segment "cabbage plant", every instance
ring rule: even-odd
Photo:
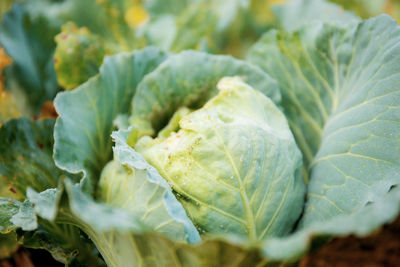
[[[33,121],[22,118],[7,121],[0,129],[0,184],[10,192],[0,198],[0,231],[4,234],[14,233],[24,246],[47,249],[59,261],[69,266],[227,266],[256,266],[293,265],[313,247],[336,236],[355,235],[366,236],[397,217],[400,211],[400,27],[387,14],[364,20],[329,3],[315,0],[316,6],[299,1],[275,7],[280,29],[267,31],[248,51],[245,60],[193,50],[169,51],[163,47],[150,46],[105,57],[98,73],[72,90],[59,92],[54,101],[58,118]],[[62,49],[84,37],[85,42],[99,39],[68,24],[73,34],[56,48],[56,59],[68,58]],[[319,4],[330,13],[309,23],[301,14],[313,14]],[[66,84],[79,84],[85,75],[70,76],[63,72],[62,81]],[[157,13],[157,1],[149,1],[149,9]],[[236,5],[244,7],[247,1],[235,1]],[[82,69],[93,70],[93,65],[83,65]],[[56,40],[64,40],[61,33]]]

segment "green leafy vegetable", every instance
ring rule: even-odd
[[[176,192],[192,220],[204,231],[211,233],[229,233],[247,237],[251,241],[261,240],[270,235],[282,235],[289,232],[300,214],[304,193],[304,187],[301,177],[301,156],[283,115],[271,100],[242,82],[239,78],[224,78],[218,83],[219,94],[206,103],[202,108],[183,117],[179,123],[179,131],[171,133],[169,137],[152,140],[146,136],[139,140],[135,147],[152,165],[156,167]],[[279,192],[272,198],[272,192]]]
[[[226,0],[149,0],[27,1],[13,5],[0,22],[0,43],[6,51],[0,50],[0,71],[5,70],[0,82],[0,257],[8,257],[20,245],[49,251],[55,260],[71,266],[293,266],[305,254],[331,238],[349,235],[367,236],[400,215],[400,27],[386,15],[364,20],[336,4],[323,0],[296,0],[270,8],[272,1]],[[364,16],[371,3],[356,6],[351,0],[346,6]],[[221,53],[239,56],[248,54],[246,62]],[[21,114],[32,118],[10,119]],[[72,90],[57,93],[61,87]]]
[[[9,121],[0,128],[0,175],[6,179],[6,183],[10,184],[15,198],[19,199],[25,196],[28,187],[40,192],[48,188],[52,188],[57,186],[57,181],[63,173],[55,167],[52,157],[53,142],[52,131],[53,133],[54,120],[46,120],[34,123],[27,119],[15,119]]]

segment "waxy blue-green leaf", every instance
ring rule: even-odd
[[[69,224],[51,224],[41,220],[41,223],[35,231],[18,231],[17,233],[19,242],[25,247],[36,249],[44,249],[48,251],[54,259],[68,266],[97,266],[95,267],[105,266],[104,262],[99,258],[98,253],[91,242],[87,238],[83,237],[81,230],[73,225]]]
[[[7,198],[0,197],[0,233],[5,234],[15,230],[22,227],[22,230],[29,231],[33,230],[37,228],[37,219],[34,213],[32,205],[29,201],[20,202],[16,200]]]
[[[97,178],[105,164],[110,160],[112,153],[112,141],[110,137],[113,127],[113,121],[119,113],[126,113],[129,109],[132,97],[138,84],[146,74],[150,72],[164,60],[167,55],[155,48],[147,48],[133,53],[123,53],[110,57],[106,57],[98,75],[77,88],[73,91],[60,93],[55,100],[55,106],[59,115],[56,124],[54,134],[55,140],[54,159],[58,167],[72,173],[82,172],[93,179]]]
[[[155,231],[173,239],[183,242],[196,242],[200,240],[198,233],[179,202],[175,198],[167,182],[160,177],[156,170],[145,161],[140,155],[127,145],[126,139],[129,132],[118,132],[113,135],[117,143],[114,149],[116,159],[107,164],[102,173],[99,185],[99,198],[97,202],[89,196],[84,194],[79,184],[73,184],[67,179],[66,184],[66,189],[68,193],[71,211],[76,218],[95,230],[102,233],[110,231],[125,232],[127,231],[138,234],[151,231]]]
[[[272,99],[275,103],[279,103],[280,97],[279,86],[272,78],[260,69],[246,62],[235,59],[229,56],[222,56],[212,55],[200,52],[190,51],[186,51],[172,56],[151,73],[145,77],[138,87],[132,102],[131,117],[132,124],[138,124],[138,131],[144,131],[159,130],[165,120],[169,119],[178,108],[184,106],[195,108],[201,107],[208,99],[217,93],[216,86],[217,82],[224,76],[241,76],[250,85]]]
[[[203,267],[210,266],[231,267],[254,266],[270,266],[276,266],[277,262],[268,261],[262,258],[257,250],[248,249],[237,244],[231,240],[229,242],[223,239],[208,239],[198,245],[194,245],[177,242],[174,242],[159,235],[153,234],[140,235],[136,234],[115,232],[101,233],[88,230],[90,237],[96,245],[109,267],[115,267],[124,266],[127,262],[132,266],[154,267],[161,266]]]
[[[359,19],[353,12],[346,11],[340,6],[325,0],[292,0],[288,2],[278,5],[272,7],[273,12],[276,16],[281,27],[286,31],[291,32],[300,28],[305,25],[311,25],[317,22],[333,22],[347,24],[345,23],[357,22]]]
[[[53,132],[54,120],[33,121],[23,118],[8,121],[0,129],[0,175],[2,175],[2,183],[10,188],[8,196],[12,195],[21,200],[21,202],[11,198],[1,198],[0,205],[0,232],[5,233],[21,229],[18,233],[20,243],[27,247],[47,249],[58,260],[64,263],[68,263],[74,260],[87,263],[94,262],[98,255],[88,255],[93,248],[89,241],[85,241],[76,227],[71,225],[65,225],[55,220],[60,210],[64,211],[69,209],[59,203],[63,190],[59,183],[63,176],[69,176],[72,180],[74,177],[57,168],[52,158],[53,146]],[[27,200],[23,200],[26,192]]]
[[[14,197],[19,199],[24,196],[28,187],[30,187],[39,192],[51,188],[57,187],[58,180],[64,173],[56,167],[52,158],[53,142],[53,132],[54,120],[32,121],[25,118],[11,120],[4,124],[0,129],[0,174],[3,178],[4,182],[12,189],[9,191],[14,193]]]
[[[27,197],[34,206],[34,210],[37,215],[45,219],[50,221],[54,221],[56,217],[58,209],[59,202],[63,192],[63,187],[55,188],[51,188],[46,190],[39,193],[29,187],[27,191]]]
[[[21,204],[19,201],[12,199],[0,197],[0,233],[3,234],[9,233],[15,229],[15,227],[11,221],[10,221],[12,217],[16,214],[17,214]]]
[[[328,240],[333,237],[345,237],[349,235],[354,235],[360,237],[365,237],[376,231],[385,224],[391,223],[397,218],[400,211],[400,187],[392,189],[390,192],[375,202],[369,205],[363,207],[357,211],[351,214],[342,214],[326,222],[318,222],[310,227],[299,231],[287,237],[281,238],[272,238],[266,241],[262,250],[263,256],[268,259],[278,261],[284,261],[289,260],[294,261],[298,260],[311,249],[313,244],[317,244],[322,239]]]
[[[111,206],[101,202],[97,202],[90,196],[84,192],[79,184],[74,184],[70,181],[66,179],[65,184],[69,199],[69,206],[72,216],[68,219],[70,220],[78,225],[85,224],[99,232],[105,232],[116,229],[127,232],[128,231],[144,232],[149,229],[139,219],[125,211]]]
[[[287,234],[292,228],[302,210],[305,188],[301,175],[302,161],[300,152],[297,147],[284,115],[269,98],[247,85],[238,77],[225,77],[218,84],[219,93],[201,108],[182,117],[179,123],[179,131],[173,132],[166,138],[161,137],[153,140],[146,136],[139,140],[135,147],[160,173],[170,184],[193,221],[199,228],[208,233],[237,235],[254,243],[269,236],[279,236]]]
[[[102,173],[101,179],[99,183],[99,192],[102,200],[111,205],[123,209],[136,217],[148,228],[156,232],[175,240],[193,243],[200,241],[200,237],[195,227],[187,216],[185,211],[182,206],[175,198],[169,185],[159,174],[156,169],[146,162],[144,158],[127,144],[127,138],[130,131],[124,132],[116,132],[112,135],[116,142],[114,149],[115,159],[107,164]]]
[[[84,240],[81,235],[78,228],[72,225],[54,224],[43,220],[38,226],[38,219],[35,215],[32,205],[29,201],[21,202],[10,199],[0,198],[0,227],[1,237],[0,241],[1,254],[12,252],[11,249],[15,249],[17,240],[25,247],[47,249],[55,259],[66,264],[75,261],[82,263],[89,264],[94,262],[99,263],[97,256],[92,253],[93,249],[92,245]],[[24,231],[18,231],[18,234],[11,232],[16,230],[20,228]],[[3,245],[8,247],[1,247]]]
[[[18,212],[15,214],[10,218],[10,222],[14,225],[15,229],[20,228],[25,231],[30,231],[35,230],[38,226],[37,218],[34,211],[32,203],[28,200],[27,200],[21,203],[20,204]]]
[[[308,191],[308,198],[301,226],[306,227],[320,221],[326,221],[341,214],[349,214],[357,211],[368,203],[378,200],[387,193],[391,186],[400,183],[400,151],[399,147],[400,129],[400,30],[396,22],[385,14],[358,24],[343,26],[328,24],[319,24],[305,28],[293,34],[284,34],[273,31],[268,33],[255,45],[250,54],[250,60],[265,69],[269,74],[280,82],[282,88],[283,106],[291,127],[305,158],[305,167],[312,171]]]

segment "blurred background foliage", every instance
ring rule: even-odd
[[[187,49],[194,49],[219,54],[229,54],[239,58],[244,58],[248,48],[268,29],[282,26],[274,15],[271,7],[289,1],[285,0],[88,0],[1,0],[0,5],[0,44],[13,62],[5,69],[3,82],[6,90],[12,93],[17,100],[18,113],[27,116],[39,116],[44,102],[52,100],[59,90],[72,89],[96,74],[104,56],[119,52],[142,48],[148,45],[153,45],[174,52],[178,52]],[[363,19],[382,13],[387,13],[396,19],[400,20],[400,0],[331,0],[347,10],[351,11]],[[11,97],[2,91],[3,102],[12,102]],[[64,82],[66,77],[75,77],[70,84]],[[0,118],[13,116],[1,111]],[[71,64],[71,59],[75,59],[77,64]],[[305,5],[306,1],[298,1]]]

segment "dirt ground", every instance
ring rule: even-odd
[[[334,239],[316,251],[304,257],[300,262],[299,267],[323,267],[327,266],[344,267],[400,267],[400,217],[395,222],[382,228],[380,231],[366,238],[358,238],[351,236],[344,238],[340,238]]]

